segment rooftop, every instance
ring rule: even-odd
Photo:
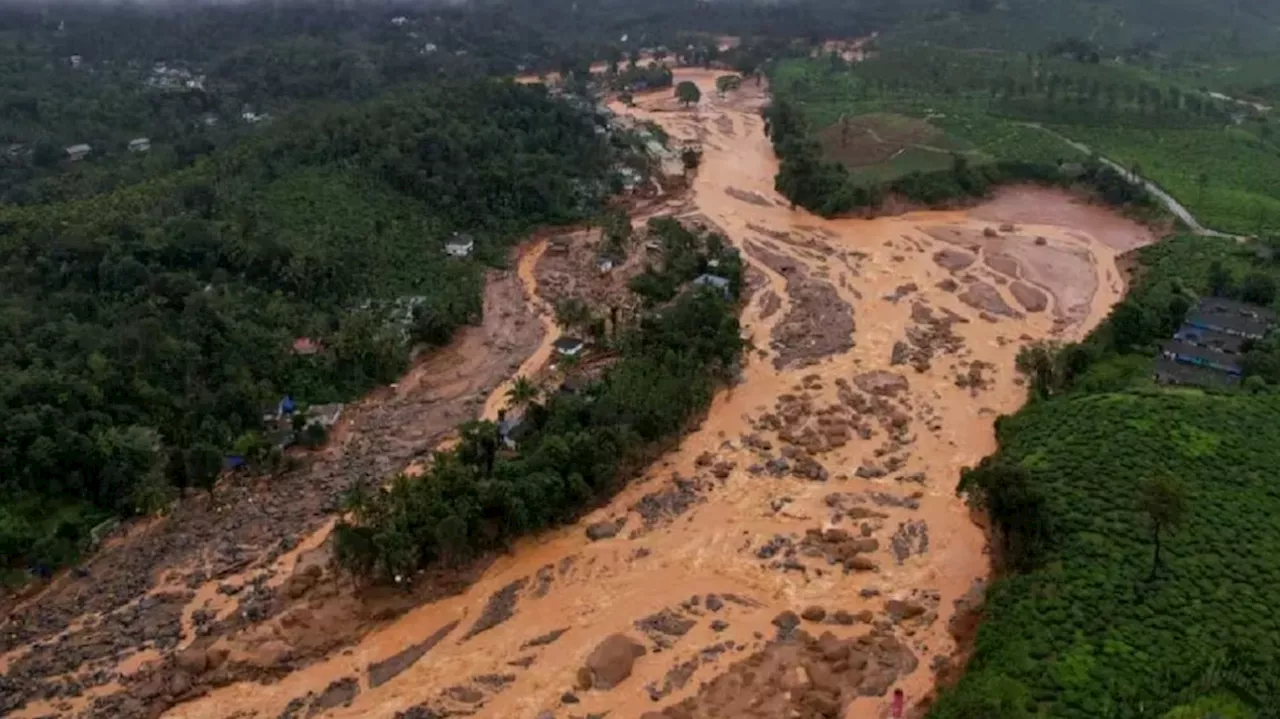
[[[1234,333],[1261,336],[1267,334],[1267,330],[1271,328],[1271,322],[1237,312],[1233,312],[1217,310],[1204,310],[1197,308],[1187,314],[1187,324],[1201,328],[1219,328]]]
[[[1192,365],[1184,364],[1168,358],[1161,357],[1156,360],[1155,375],[1158,380],[1164,383],[1184,385],[1220,387],[1233,386],[1239,382],[1239,377],[1226,373]]]
[[[322,343],[309,337],[297,337],[292,344],[292,349],[295,354],[304,355],[313,355],[319,352],[323,347]]]
[[[1175,339],[1164,342],[1162,348],[1164,352],[1174,354],[1186,361],[1196,361],[1224,368],[1228,367],[1238,372],[1239,366],[1237,357]]]
[[[1269,308],[1258,305],[1241,302],[1225,298],[1213,297],[1207,297],[1201,299],[1197,306],[1196,311],[1209,312],[1233,313],[1256,318],[1269,323],[1276,323],[1277,315],[1275,311]]]
[[[722,289],[728,289],[730,285],[730,281],[722,276],[711,274],[703,274],[694,280],[694,285],[707,285]]]
[[[1173,338],[1189,343],[1231,354],[1237,354],[1242,351],[1245,339],[1239,336],[1208,329],[1203,329],[1184,324]]]
[[[584,345],[584,341],[578,338],[565,336],[558,339],[554,342],[554,348],[564,352],[569,352],[580,348]]]

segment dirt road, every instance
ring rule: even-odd
[[[1109,158],[1096,153],[1090,146],[1067,137],[1037,123],[1022,123],[1026,126],[1040,130],[1057,138],[1088,155],[1096,155],[1100,162],[1110,167],[1131,183],[1141,185],[1194,233],[1200,235],[1241,240],[1242,237],[1204,227],[1190,210],[1152,180],[1139,175],[1132,170]]]

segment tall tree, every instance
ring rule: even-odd
[[[1188,510],[1188,497],[1186,488],[1180,481],[1170,475],[1159,475],[1145,481],[1141,489],[1140,505],[1150,524],[1154,549],[1150,581],[1155,578],[1161,562],[1161,533],[1165,530],[1173,531],[1182,523]]]
[[[506,393],[509,408],[524,408],[536,401],[541,393],[540,387],[524,376],[517,376]]]
[[[594,320],[591,310],[581,298],[571,297],[559,301],[555,306],[555,323],[562,329],[566,331],[582,330],[589,326]]]
[[[675,94],[680,103],[684,105],[686,108],[698,103],[701,98],[701,93],[697,85],[690,81],[682,81],[675,87]]]
[[[1000,543],[1002,558],[1008,566],[1018,571],[1028,571],[1040,563],[1049,549],[1054,535],[1052,517],[1049,510],[1047,498],[1024,467],[1005,463],[988,457],[975,468],[963,470],[957,493],[966,496],[971,507],[988,514]]]

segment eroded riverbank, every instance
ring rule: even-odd
[[[298,669],[275,672],[272,684],[234,683],[172,708],[165,716],[198,718],[323,716],[422,719],[459,712],[485,717],[637,716],[666,708],[670,716],[829,716],[832,706],[858,718],[885,714],[889,689],[901,686],[913,702],[929,693],[956,646],[949,628],[958,604],[989,575],[984,536],[954,492],[960,469],[995,450],[993,419],[1018,409],[1026,394],[1012,367],[1018,348],[1033,338],[1080,338],[1101,320],[1124,292],[1116,254],[1153,240],[1147,230],[1057,193],[1031,189],[1006,190],[995,201],[966,212],[925,212],[872,220],[825,220],[794,210],[772,190],[776,163],[758,111],[766,97],[753,83],[723,99],[716,94],[713,71],[678,70],[704,90],[700,108],[683,111],[666,92],[637,99],[640,107],[614,109],[659,122],[675,138],[700,141],[703,164],[679,214],[720,228],[750,263],[753,291],[741,319],[755,346],[738,385],[719,394],[703,424],[607,505],[570,527],[523,541],[462,592],[381,623],[351,647]],[[581,670],[602,640],[619,632],[645,647],[626,678],[610,689],[580,690]],[[279,623],[324,631],[321,598],[304,590]],[[799,628],[815,636],[831,631],[823,646],[768,643]],[[537,291],[536,257],[527,256],[517,273],[527,291]],[[534,373],[548,350],[545,337],[540,347],[517,373]],[[228,661],[214,644],[190,662]],[[165,683],[192,668],[166,664]],[[488,415],[500,404],[500,388],[484,406]],[[322,532],[303,542],[318,547]]]

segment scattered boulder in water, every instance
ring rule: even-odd
[[[870,394],[883,396],[888,395],[894,395],[909,388],[908,381],[905,376],[897,373],[881,370],[860,374],[852,380],[859,389]]]
[[[805,608],[801,614],[801,618],[807,621],[816,623],[821,622],[826,618],[826,610],[822,607],[815,604]]]
[[[590,688],[605,690],[612,689],[631,675],[635,660],[646,653],[645,647],[622,633],[615,633],[605,638],[589,655],[584,668],[590,679]]]

